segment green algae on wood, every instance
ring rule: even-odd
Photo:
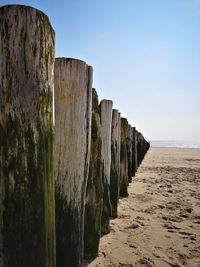
[[[123,197],[127,197],[128,195],[128,186],[129,182],[128,175],[128,162],[127,149],[126,142],[128,127],[128,122],[126,118],[121,118],[121,139],[120,158],[120,196]]]
[[[89,167],[90,152],[91,130],[92,98],[92,67],[88,66],[85,62],[76,59],[58,58],[55,61],[54,75],[55,77],[55,142],[54,146],[55,164],[56,192],[56,245],[57,267],[77,267],[81,266],[83,255],[84,212],[85,208],[85,198]]]
[[[0,48],[1,52],[0,67],[0,181],[0,266],[5,267],[13,266],[18,267],[55,267],[55,217],[53,161],[53,133],[52,104],[54,49],[54,32],[47,17],[41,12],[30,7],[14,5],[0,8]]]
[[[100,113],[101,125],[101,129],[102,147],[101,152],[103,164],[103,201],[102,222],[102,234],[106,234],[109,233],[109,219],[111,215],[111,211],[110,192],[110,178],[111,156],[111,132],[112,112],[112,108],[113,104],[111,100],[102,100],[100,104]]]
[[[112,218],[116,218],[117,216],[117,209],[119,197],[120,176],[120,147],[121,143],[120,141],[121,121],[120,114],[117,109],[113,109],[112,114],[112,122],[111,143],[111,163],[110,184],[110,196],[112,208]]]
[[[101,140],[100,117],[100,112],[98,100],[98,95],[93,87],[92,96],[92,113],[91,136],[91,149],[89,169],[89,173],[87,185],[86,198],[85,214],[84,227],[84,258],[88,259],[91,258],[95,258],[98,254],[99,243],[101,235],[101,222],[103,203],[103,198],[102,177],[103,171],[102,167],[103,167],[101,155]]]

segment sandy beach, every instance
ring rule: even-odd
[[[119,208],[119,217],[111,221],[111,229],[110,233],[102,238],[100,244],[99,256],[94,260],[87,263],[83,266],[94,267],[100,266],[137,267],[141,266],[148,267],[154,266],[161,267],[171,266],[176,267],[182,266],[195,267],[200,267],[200,149],[159,148],[150,148],[150,149],[132,182],[129,186],[129,197],[120,199]]]

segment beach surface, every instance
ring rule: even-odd
[[[161,267],[166,267],[170,266],[175,267],[185,266],[192,267],[200,267],[200,149],[166,148],[150,148],[133,181],[129,186],[129,197],[120,199],[119,208],[119,215],[117,219],[111,220],[111,230],[109,234],[102,237],[100,244],[99,255],[95,260],[86,262],[84,266],[93,267],[113,266],[120,267],[150,267],[154,266]]]

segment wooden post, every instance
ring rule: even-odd
[[[123,197],[127,197],[128,195],[128,182],[129,184],[128,175],[128,162],[127,151],[126,140],[128,128],[128,122],[126,118],[121,118],[121,142],[120,161],[120,196]]]
[[[141,142],[140,146],[141,152],[141,163],[142,161],[143,160],[145,155],[149,148],[149,144],[150,145],[145,139],[143,135],[141,133],[140,140],[141,138],[140,144]]]
[[[56,188],[56,242],[57,266],[62,267],[70,266],[71,267],[77,267],[81,266],[83,254],[84,213],[86,188],[88,176],[90,152],[91,127],[92,81],[92,68],[82,61],[74,59],[56,58],[54,72],[55,78],[55,166]]]
[[[129,123],[127,133],[127,137],[126,141],[127,149],[128,165],[128,175],[129,183],[132,182],[132,142],[133,134],[132,129],[130,124]]]
[[[138,166],[141,164],[142,160],[142,135],[139,131],[137,134],[137,147],[138,161]]]
[[[139,163],[139,133],[137,129],[136,131],[136,145],[137,143],[136,150],[137,157],[136,164],[138,165],[136,165],[138,169]]]
[[[100,116],[100,111],[97,92],[93,88],[92,95],[92,114],[91,137],[91,150],[89,170],[89,175],[87,184],[86,201],[85,214],[84,237],[84,257],[88,259],[89,258],[95,258],[98,254],[99,242],[101,235],[101,222],[103,203],[102,177],[103,171],[103,165],[101,155],[101,139]]]
[[[120,174],[120,147],[121,143],[120,140],[121,122],[120,113],[115,108],[112,113],[112,123],[111,144],[111,164],[110,185],[110,195],[112,207],[112,217],[115,218],[117,217],[117,208],[119,197]]]
[[[132,176],[134,176],[137,170],[137,137],[136,128],[134,127],[132,127]]]
[[[52,103],[54,51],[54,32],[50,24],[48,17],[41,12],[31,7],[13,5],[0,8],[0,134],[0,267],[37,267],[55,267],[55,239],[54,188],[53,163],[53,136]]]
[[[138,161],[137,159],[138,168],[141,162],[141,151],[140,153],[141,149],[141,133],[139,132],[137,132],[137,154],[138,158],[137,156]]]
[[[113,102],[109,100],[102,100],[100,104],[100,110],[101,126],[102,148],[101,152],[102,156],[103,166],[104,164],[103,173],[103,203],[102,224],[102,233],[105,234],[109,232],[109,219],[111,215],[110,191],[110,178],[111,156],[111,133],[112,111]]]

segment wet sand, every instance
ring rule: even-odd
[[[150,149],[132,182],[129,186],[129,198],[120,199],[119,208],[119,217],[111,221],[111,233],[101,238],[99,255],[95,260],[85,263],[84,266],[93,267],[101,266],[132,267],[150,267],[154,266],[161,267],[166,267],[170,266],[175,267],[185,266],[192,267],[200,267],[200,149],[157,148],[150,148]]]

